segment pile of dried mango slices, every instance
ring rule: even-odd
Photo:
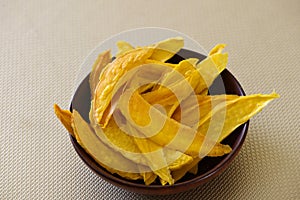
[[[231,152],[231,147],[220,142],[239,126],[247,121],[256,114],[272,100],[280,96],[274,92],[270,94],[258,94],[245,96],[229,95],[209,95],[208,90],[210,86],[216,78],[226,67],[229,54],[221,52],[226,45],[220,44],[212,49],[206,59],[200,62],[195,57],[183,60],[177,64],[166,63],[166,61],[175,55],[184,45],[183,38],[175,37],[147,46],[135,48],[127,42],[121,41],[117,43],[119,51],[113,60],[109,50],[99,55],[93,67],[89,78],[91,93],[90,123],[87,123],[75,109],[71,112],[67,110],[63,110],[55,104],[54,109],[57,116],[68,131],[94,160],[110,172],[130,180],[143,180],[146,185],[159,182],[163,185],[172,185],[187,173],[197,173],[199,161],[205,156],[222,156]],[[129,72],[130,76],[126,76]]]

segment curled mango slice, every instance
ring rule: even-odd
[[[146,59],[152,59],[160,61],[165,61],[172,57],[178,50],[182,48],[183,44],[183,38],[173,38],[160,42],[155,45],[150,46],[141,48],[132,49],[122,54],[115,59],[100,76],[100,81],[96,89],[95,93],[94,106],[96,110],[95,117],[97,121],[101,127],[106,127],[107,124],[114,110],[107,110],[110,104],[110,102],[113,96],[113,91],[114,87],[118,81],[124,74],[124,73],[133,68],[145,63]]]

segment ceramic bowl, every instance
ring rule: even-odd
[[[241,149],[246,136],[249,125],[249,121],[239,127],[228,136],[222,143],[230,145],[232,148],[232,153],[219,157],[206,157],[199,162],[198,172],[196,175],[190,174],[185,175],[181,180],[172,185],[162,186],[158,184],[152,184],[147,186],[141,181],[131,181],[123,178],[117,175],[113,175],[98,164],[77,142],[72,136],[71,141],[77,153],[84,162],[89,168],[103,179],[116,186],[132,192],[153,195],[173,194],[189,190],[200,186],[216,177],[226,169]],[[224,93],[224,87],[226,94],[236,94],[244,97],[245,94],[241,86],[234,76],[226,69],[217,78],[209,90],[210,94],[219,94]],[[89,121],[88,116],[90,108],[90,92],[88,79],[88,75],[81,83],[77,89],[73,97],[70,109],[76,108],[86,121]],[[177,63],[184,58],[197,58],[202,61],[205,57],[205,56],[193,51],[182,49],[179,53],[169,60],[168,62]]]

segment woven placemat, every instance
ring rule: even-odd
[[[258,1],[209,1],[205,2],[191,1],[179,3],[172,1],[109,1],[37,1],[0,1],[0,103],[1,107],[0,124],[0,199],[190,199],[300,199],[299,185],[300,179],[299,165],[300,161],[299,132],[299,109],[300,85],[298,80],[300,76],[299,64],[300,54],[300,4],[298,0]],[[81,64],[92,49],[109,36],[124,30],[144,26],[157,26],[175,29],[193,37],[208,50],[218,43],[226,43],[230,58],[228,68],[238,79],[247,93],[270,93],[275,89],[282,97],[271,103],[266,109],[251,120],[249,132],[239,155],[225,172],[210,182],[194,190],[172,196],[154,197],[135,194],[116,188],[98,177],[86,167],[77,155],[71,144],[68,134],[56,118],[53,111],[53,103],[57,103],[67,109],[73,92],[76,77]]]

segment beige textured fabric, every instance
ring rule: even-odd
[[[197,1],[159,1],[97,1],[93,0],[83,1],[32,1],[16,1],[5,0],[0,2],[0,116],[0,199],[182,199],[300,199],[300,172],[299,168],[300,158],[299,136],[300,132],[299,120],[300,74],[299,64],[300,56],[300,0],[240,1],[236,0],[220,1],[215,0],[203,2]],[[70,142],[68,134],[55,117],[52,106],[55,102],[67,109],[72,94],[74,83],[81,64],[90,51],[104,39],[123,30],[143,26],[157,26],[175,29],[193,37],[208,49],[221,42],[228,44],[227,50],[230,56],[228,69],[236,76],[243,86],[247,94],[263,92],[268,93],[275,89],[281,95],[280,99],[273,102],[261,113],[252,120],[246,141],[239,155],[225,172],[212,181],[201,187],[185,193],[163,197],[150,197],[126,192],[107,183],[90,171],[76,154]]]

